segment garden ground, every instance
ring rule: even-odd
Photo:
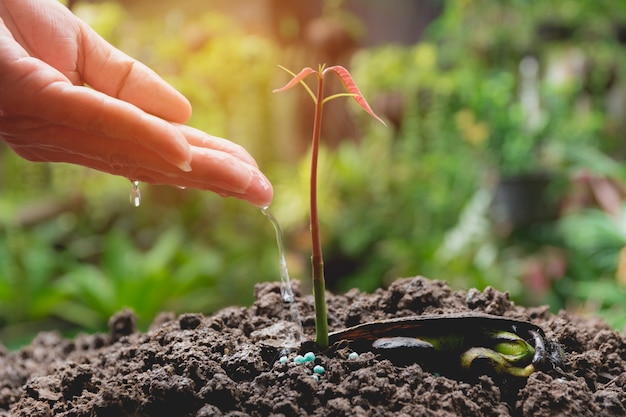
[[[398,366],[369,352],[360,352],[355,359],[346,345],[335,345],[325,352],[318,352],[314,362],[298,366],[291,360],[296,354],[315,349],[313,343],[305,342],[299,352],[292,352],[287,363],[279,362],[280,352],[271,345],[284,337],[290,315],[281,298],[279,283],[257,285],[255,302],[250,308],[228,307],[209,317],[198,314],[161,314],[146,333],[135,331],[133,313],[123,311],[110,319],[110,334],[81,335],[69,341],[54,333],[41,333],[28,345],[17,352],[0,352],[0,415],[23,416],[309,416],[417,416],[626,416],[626,337],[596,318],[587,318],[564,312],[554,315],[545,307],[525,308],[514,304],[506,294],[490,288],[484,290],[452,291],[446,283],[418,277],[398,280],[387,289],[368,294],[353,290],[345,295],[328,295],[330,328],[335,330],[372,320],[421,314],[480,312],[530,321],[544,329],[546,337],[561,344],[566,354],[564,371],[535,372],[527,379],[495,382],[491,377],[461,378],[446,377],[426,370],[416,364]],[[301,296],[296,284],[297,305],[302,316],[306,339],[313,337],[314,325],[312,297]],[[313,364],[323,365],[325,372],[316,379],[312,373]]]

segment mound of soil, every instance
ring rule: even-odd
[[[417,364],[399,366],[370,352],[362,352],[355,358],[345,346],[336,345],[325,352],[317,352],[315,361],[299,365],[293,362],[294,355],[315,349],[313,343],[305,343],[283,363],[278,358],[283,354],[271,345],[283,336],[291,314],[281,300],[279,285],[274,283],[257,285],[256,302],[249,308],[227,308],[210,317],[197,314],[160,315],[147,333],[135,332],[133,313],[123,312],[111,318],[109,334],[79,336],[72,340],[65,340],[55,333],[41,333],[28,346],[16,352],[1,351],[0,356],[0,415],[29,416],[333,416],[626,416],[626,338],[598,319],[590,319],[564,313],[553,315],[545,308],[523,308],[511,302],[507,294],[488,288],[484,291],[452,291],[447,284],[418,277],[396,281],[387,289],[368,294],[353,290],[345,295],[328,295],[330,328],[336,330],[373,320],[420,314],[480,312],[530,321],[544,329],[547,337],[561,344],[566,354],[565,371],[537,372],[515,384],[503,383],[485,375],[466,380],[431,373]],[[312,297],[301,297],[296,287],[297,304],[303,319],[305,336],[312,340],[314,329]],[[316,378],[312,370],[315,364],[324,366],[325,372]]]

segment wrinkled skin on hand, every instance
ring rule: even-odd
[[[73,163],[140,181],[210,190],[224,196],[234,196],[261,207],[269,205],[273,194],[271,184],[260,171],[255,161],[241,146],[184,125],[191,113],[191,106],[185,98],[150,69],[110,45],[56,0],[1,0],[0,5],[0,136],[16,153],[29,160]]]

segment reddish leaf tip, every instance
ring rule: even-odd
[[[317,73],[318,72],[309,67],[304,68],[297,74],[295,74],[283,67],[282,68],[294,76],[287,84],[280,88],[272,90],[275,92],[280,92],[288,90],[292,88],[296,85],[302,81],[309,75],[313,73]]]
[[[377,120],[381,122],[385,126],[387,126],[385,122],[373,111],[363,95],[360,91],[348,70],[341,66],[333,66],[327,68],[323,70],[323,75],[330,71],[334,72],[339,78],[346,89],[349,93],[354,94],[353,98],[361,108]]]

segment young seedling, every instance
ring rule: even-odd
[[[312,274],[315,314],[316,332],[316,344],[322,349],[328,347],[328,327],[325,294],[325,286],[323,260],[317,205],[317,168],[323,109],[324,104],[331,100],[341,97],[352,97],[366,112],[385,125],[384,121],[375,114],[361,93],[348,70],[341,66],[333,66],[326,68],[321,64],[319,69],[315,70],[309,67],[303,69],[297,74],[281,66],[281,68],[294,77],[284,86],[273,91],[278,92],[286,91],[300,83],[315,102],[315,111],[312,138],[310,180],[310,226],[312,242]],[[339,78],[347,92],[335,94],[324,98],[324,81],[326,76],[333,73]],[[317,79],[317,91],[315,94],[303,80],[310,75],[315,75]]]

